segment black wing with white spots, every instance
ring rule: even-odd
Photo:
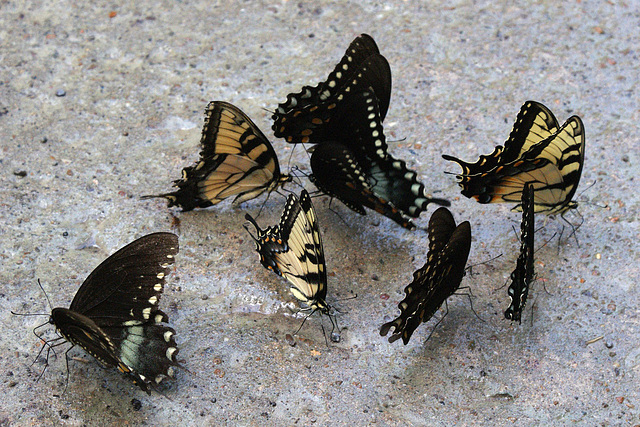
[[[384,121],[389,105],[391,93],[391,72],[388,62],[380,53],[374,39],[365,33],[353,40],[341,60],[329,75],[326,81],[320,83],[315,86],[304,86],[299,93],[288,94],[286,102],[279,104],[273,117],[274,121],[273,129],[276,136],[285,138],[290,143],[309,142],[313,139],[321,138],[323,128],[322,124],[331,117],[330,112],[346,93],[372,87],[379,99],[381,116]],[[310,134],[314,128],[318,128],[318,133],[309,139]]]

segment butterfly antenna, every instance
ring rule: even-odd
[[[41,284],[40,279],[37,279],[37,282],[40,288],[43,292],[48,303],[50,310],[53,310],[53,308],[50,300],[47,293],[46,292]]]

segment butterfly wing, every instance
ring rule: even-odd
[[[413,281],[405,289],[405,298],[398,304],[401,314],[394,320],[383,325],[379,331],[382,336],[386,336],[392,326],[395,330],[389,338],[389,342],[393,342],[400,338],[407,344],[416,328],[423,322],[427,322],[447,298],[457,290],[464,275],[464,270],[470,249],[471,239],[470,225],[467,220],[456,227],[451,213],[443,207],[435,211],[429,222],[429,231],[430,249],[427,255],[427,261],[423,267],[415,272]]]
[[[274,121],[273,129],[277,137],[284,137],[291,142],[304,142],[295,140],[295,136],[302,136],[292,129],[286,130],[291,118],[295,117],[294,125],[301,123],[313,124],[313,111],[317,109],[319,105],[330,105],[345,88],[353,85],[356,77],[356,84],[362,77],[375,89],[382,102],[381,108],[383,119],[388,109],[391,91],[391,77],[390,68],[386,60],[380,55],[379,50],[373,38],[366,34],[360,34],[350,45],[341,60],[329,75],[326,81],[320,83],[315,86],[304,86],[300,92],[287,95],[287,100],[283,103],[279,104],[273,117]],[[308,118],[303,120],[301,116]]]
[[[530,285],[534,275],[534,233],[535,229],[534,210],[534,188],[532,184],[527,184],[522,193],[522,201],[523,213],[521,227],[521,247],[516,266],[510,277],[511,281],[508,292],[511,302],[505,313],[505,317],[510,320],[520,322],[522,313],[524,309],[526,302]]]
[[[316,215],[307,191],[303,190],[299,199],[294,195],[290,195],[278,226],[262,230],[248,213],[245,217],[256,227],[256,236],[252,236],[256,244],[256,249],[260,255],[261,263],[266,267],[287,279],[291,285],[290,290],[294,297],[311,309],[328,312],[329,308],[325,301],[327,290],[327,281],[325,261],[321,237]]]
[[[256,197],[265,192],[271,192],[284,183],[290,180],[290,176],[281,174],[276,153],[267,138],[246,114],[232,104],[214,100],[208,106],[205,112],[205,122],[202,133],[200,159],[195,165],[183,169],[182,178],[173,184],[179,189],[174,192],[150,197],[163,197],[169,199],[169,206],[180,206],[184,211],[212,206],[229,197],[235,196],[235,202],[239,203]]]
[[[348,207],[362,215],[366,214],[364,208],[365,206],[391,219],[402,226],[409,229],[415,229],[415,225],[407,215],[400,211],[390,202],[381,198],[374,193],[367,179],[367,175],[361,168],[352,152],[343,145],[335,143],[323,143],[315,147],[311,157],[312,180],[319,190],[333,197],[337,198]]]
[[[129,375],[144,391],[149,391],[149,386],[160,381],[164,376],[173,376],[173,368],[179,365],[175,358],[178,351],[174,338],[175,330],[160,323],[168,322],[168,317],[157,307],[164,288],[164,279],[179,249],[177,236],[170,233],[153,233],[136,240],[113,254],[99,265],[82,284],[68,309],[53,309],[52,321],[66,339],[80,346],[105,364],[115,366]]]

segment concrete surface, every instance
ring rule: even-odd
[[[113,2],[0,2],[0,129],[1,165],[0,225],[1,425],[408,425],[640,425],[640,338],[638,177],[640,112],[638,86],[640,3],[573,0],[569,2],[436,1],[432,2],[302,2],[144,1],[122,7]],[[182,168],[196,161],[204,108],[210,99],[236,103],[270,136],[270,110],[290,92],[325,78],[355,35],[371,33],[392,66],[394,87],[385,127],[393,155],[408,160],[435,195],[452,199],[455,219],[472,221],[471,265],[502,253],[503,257],[475,268],[462,281],[473,293],[474,315],[465,296],[452,296],[448,314],[429,341],[425,341],[436,320],[418,328],[408,346],[388,344],[378,333],[379,326],[396,314],[403,289],[426,259],[427,235],[420,231],[412,233],[373,213],[361,218],[337,203],[333,205],[348,225],[328,209],[327,198],[314,199],[324,237],[329,274],[329,301],[341,308],[342,342],[326,347],[320,326],[328,319],[309,318],[291,347],[285,336],[300,327],[284,282],[260,266],[251,240],[242,227],[244,211],[257,214],[265,198],[236,207],[226,203],[212,210],[183,214],[168,210],[162,200],[140,200],[139,195],[168,191]],[[54,306],[67,306],[85,277],[110,253],[150,231],[177,231],[182,247],[162,303],[175,329],[186,369],[158,395],[147,396],[114,370],[105,370],[81,350],[73,349],[67,389],[64,356],[55,357],[41,381],[42,359],[31,365],[41,345],[30,331],[47,317],[13,317],[8,311],[49,313],[50,309],[35,280],[40,279]],[[573,114],[581,115],[586,127],[586,162],[577,198],[584,221],[576,240],[553,241],[535,253],[538,275],[522,325],[511,325],[502,314],[509,302],[504,282],[514,265],[519,245],[511,227],[521,219],[505,205],[480,205],[461,197],[453,177],[442,172],[458,170],[439,156],[446,152],[471,161],[505,141],[519,108],[529,98],[548,105],[561,122]],[[309,164],[302,150],[274,141],[284,168]],[[285,199],[275,194],[266,204],[259,223],[276,223]],[[536,234],[537,248],[563,226],[552,218]],[[416,222],[425,227],[434,206]]]

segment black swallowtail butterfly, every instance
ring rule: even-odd
[[[422,268],[414,272],[414,280],[404,289],[406,296],[398,305],[401,311],[401,315],[392,321],[382,325],[380,332],[381,336],[386,336],[391,327],[395,327],[393,333],[388,339],[389,343],[401,338],[407,344],[416,328],[423,322],[427,322],[444,302],[450,296],[459,288],[463,276],[470,249],[471,241],[470,223],[466,221],[456,226],[453,216],[448,209],[441,207],[434,212],[429,222],[429,251],[427,255],[427,261]]]

